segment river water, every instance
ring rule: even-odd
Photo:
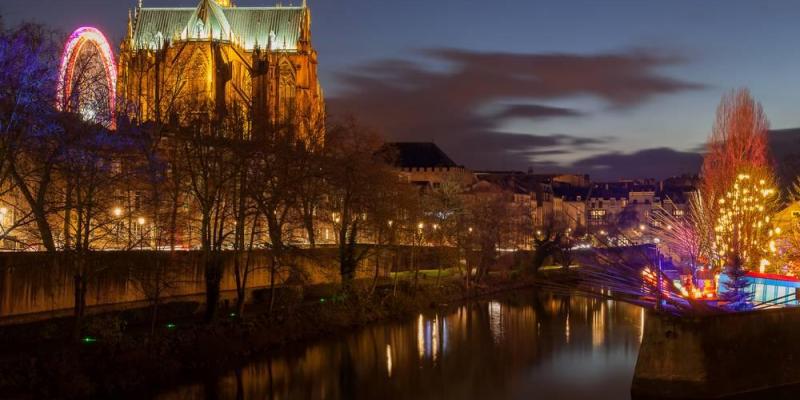
[[[162,400],[205,399],[378,399],[546,399],[575,400],[630,399],[629,391],[642,334],[644,313],[642,309],[626,304],[603,300],[530,293],[505,300],[477,302],[446,313],[424,314],[405,322],[373,325],[340,337],[321,341],[253,362],[223,376],[208,378],[164,392],[158,398]]]

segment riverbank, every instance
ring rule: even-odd
[[[357,284],[347,296],[338,294],[338,289],[331,285],[276,291],[276,305],[270,314],[264,292],[255,294],[253,303],[247,307],[244,319],[225,310],[225,317],[211,324],[202,323],[197,316],[199,305],[195,303],[176,303],[163,308],[155,335],[151,336],[145,310],[123,312],[94,317],[89,323],[85,340],[80,343],[69,342],[59,329],[64,329],[69,320],[54,321],[0,329],[0,392],[11,397],[34,398],[120,397],[137,393],[136,397],[147,397],[142,388],[152,390],[176,382],[191,374],[209,373],[234,367],[251,358],[289,344],[312,340],[338,334],[374,322],[406,318],[417,313],[454,306],[469,299],[494,295],[531,286],[531,281],[517,277],[513,279],[493,278],[480,287],[465,292],[459,279],[426,280],[415,290],[407,281],[399,282],[396,292],[391,282],[382,282],[371,295],[369,283]]]

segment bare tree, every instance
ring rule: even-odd
[[[62,146],[55,134],[59,129],[52,99],[56,86],[59,46],[54,34],[37,25],[23,24],[17,28],[0,32],[0,134],[0,157],[0,179],[10,179],[16,191],[20,194],[36,226],[37,244],[52,252],[57,250],[50,218],[58,209],[50,196],[55,164]]]
[[[225,126],[208,118],[208,113],[197,114],[196,123],[178,130],[176,137],[180,146],[181,160],[181,169],[185,172],[189,182],[189,198],[195,205],[200,227],[200,248],[203,254],[204,276],[206,287],[206,320],[211,321],[216,317],[220,296],[220,287],[223,269],[222,252],[232,230],[233,207],[231,192],[231,183],[235,177],[231,168],[234,154],[231,150],[231,140],[227,135],[227,130]]]
[[[359,125],[351,119],[342,124],[330,129],[326,143],[328,158],[326,162],[326,178],[328,185],[330,211],[337,233],[340,273],[344,287],[348,287],[355,277],[356,269],[359,263],[367,254],[367,249],[357,247],[360,238],[367,225],[368,216],[372,205],[376,204],[378,194],[382,192],[379,187],[397,179],[390,166],[380,157],[376,155],[383,143],[376,134]]]
[[[743,169],[762,168],[770,167],[770,159],[767,146],[767,132],[769,128],[769,122],[760,104],[755,101],[747,89],[740,89],[723,96],[716,113],[716,120],[707,146],[709,151],[705,156],[701,172],[702,199],[708,202],[708,207],[711,211],[718,200],[733,184]]]

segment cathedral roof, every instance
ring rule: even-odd
[[[301,7],[240,7],[232,8],[222,7],[212,0],[202,0],[198,8],[140,8],[138,12],[132,38],[133,49],[148,49],[158,47],[163,40],[200,39],[213,35],[216,40],[232,40],[238,42],[247,50],[253,50],[256,46],[265,49],[270,42],[272,50],[285,51],[296,51],[301,34],[305,9]],[[202,21],[202,35],[198,35],[200,25],[196,21]]]
[[[181,39],[201,39],[212,38],[220,40],[228,40],[232,39],[231,28],[226,16],[225,16],[222,8],[217,4],[215,0],[201,0],[201,1],[191,18],[189,20],[181,35]]]

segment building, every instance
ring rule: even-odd
[[[286,121],[290,118],[321,119],[324,112],[323,94],[317,76],[317,54],[311,42],[311,12],[305,4],[299,7],[250,7],[238,8],[229,0],[201,0],[195,8],[144,8],[140,2],[133,14],[129,14],[127,33],[120,47],[117,87],[118,109],[139,122],[194,121],[198,115],[207,117],[211,121],[220,121],[227,117],[239,117],[258,130],[258,125]]]
[[[395,142],[386,144],[381,151],[382,155],[397,169],[402,180],[425,189],[437,188],[446,183],[451,183],[463,188],[470,186],[476,181],[472,172],[468,170],[463,166],[457,164],[433,142]]]
[[[492,182],[498,185],[508,192],[513,193],[517,196],[523,196],[530,201],[531,219],[532,226],[541,227],[551,223],[554,216],[552,176],[546,175],[540,175],[516,171],[483,171],[475,174],[479,180]]]
[[[583,232],[587,225],[587,209],[589,188],[582,187],[562,186],[555,186],[553,189],[553,210],[555,214],[563,216],[569,229],[575,232]]]

